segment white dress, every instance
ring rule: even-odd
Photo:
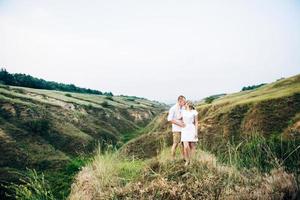
[[[195,124],[194,126],[195,116],[199,115],[197,114],[199,113],[195,110],[194,110],[186,111],[188,110],[183,110],[182,113],[182,118],[185,125],[185,126],[181,131],[181,141],[196,142],[198,141],[198,139]]]

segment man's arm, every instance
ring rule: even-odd
[[[176,120],[171,120],[170,122],[173,124],[175,124],[181,127],[185,126],[184,125],[182,121]]]
[[[182,122],[178,120],[174,119],[175,113],[175,111],[173,107],[171,107],[169,111],[167,120],[173,124],[175,124],[181,127],[183,127],[183,122]]]

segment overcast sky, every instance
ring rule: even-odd
[[[70,83],[103,91],[111,91],[115,94],[135,95],[170,103],[176,100],[178,95],[183,94],[189,99],[196,100],[212,94],[237,92],[244,86],[274,81],[279,78],[291,76],[300,73],[300,1],[292,0],[233,0],[229,1],[219,0],[190,0],[174,1],[157,0],[145,1],[141,0],[77,1],[50,0],[46,1],[24,1],[0,0],[0,66],[5,67],[9,72],[30,74],[37,77],[65,83]]]

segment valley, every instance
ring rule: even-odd
[[[12,181],[18,180],[16,173],[23,172],[28,168],[49,173],[50,178],[53,174],[60,175],[56,172],[61,172],[63,178],[69,178],[68,171],[64,170],[70,166],[78,169],[77,162],[82,163],[85,158],[92,154],[95,148],[100,145],[104,147],[108,145],[119,147],[129,140],[137,135],[143,128],[149,122],[165,108],[165,105],[159,103],[136,97],[120,96],[111,96],[75,93],[49,90],[33,89],[29,88],[1,85],[0,90],[0,147],[1,151],[0,158],[0,176],[1,184]],[[53,181],[53,185],[60,185],[62,180],[58,181]],[[1,195],[5,191],[2,186]]]
[[[50,199],[174,199],[180,195],[180,199],[261,199],[295,199],[299,197],[300,170],[300,125],[300,74],[255,88],[232,94],[215,95],[211,101],[202,100],[197,103],[196,108],[199,113],[199,123],[197,151],[190,166],[184,167],[178,151],[177,160],[171,160],[170,147],[172,143],[171,127],[167,120],[167,106],[157,102],[135,97],[94,95],[6,86],[1,86],[0,91],[1,111],[0,116],[1,149],[5,150],[1,157],[1,180],[17,181],[18,177],[14,175],[14,171],[28,173],[29,169],[37,170],[37,174],[29,171],[28,180],[41,180],[42,171],[50,185],[43,189],[53,195]],[[24,191],[18,185],[16,191]],[[38,187],[32,184],[32,188]]]

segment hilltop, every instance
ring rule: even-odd
[[[197,153],[194,157],[191,165],[185,168],[181,159],[171,160],[170,147],[172,143],[170,124],[166,121],[167,113],[165,112],[155,118],[144,130],[142,135],[129,141],[117,152],[99,153],[95,155],[94,159],[79,172],[73,185],[69,198],[73,200],[82,199],[299,199],[300,167],[300,74],[268,84],[264,84],[237,93],[224,95],[215,95],[211,101],[202,101],[195,107],[199,113],[199,119],[200,128],[198,134],[200,140],[197,146]]]
[[[0,85],[0,146],[1,150],[0,159],[0,177],[1,183],[17,180],[15,172],[21,172],[26,171],[26,168],[33,169],[40,171],[49,171],[48,176],[51,178],[54,172],[59,177],[63,179],[70,178],[66,173],[74,173],[87,157],[92,154],[94,150],[99,144],[102,146],[111,145],[118,148],[132,138],[137,136],[150,121],[163,110],[165,109],[165,105],[142,98],[126,96],[113,96],[75,93],[50,90],[45,90],[11,86],[5,85]],[[53,184],[60,190],[64,187],[70,187],[68,181],[60,180],[54,180]],[[69,170],[62,172],[62,177],[58,172],[65,169]],[[1,188],[2,196],[5,189]],[[66,191],[60,191],[64,195],[68,195],[63,193]],[[67,184],[64,186],[59,184]]]
[[[243,91],[237,93],[222,95],[208,103],[203,101],[196,105],[196,108],[199,113],[199,117],[198,121],[200,126],[198,134],[205,146],[212,150],[220,149],[220,145],[226,143],[231,140],[241,140],[246,137],[254,134],[258,134],[270,138],[276,138],[286,140],[294,140],[298,141],[300,138],[300,74],[292,77],[279,80],[270,84],[266,84],[256,89]],[[149,126],[146,134],[134,139],[125,145],[121,150],[126,154],[141,157],[151,157],[157,154],[154,150],[148,152],[136,150],[136,146],[143,148],[143,144],[151,146],[164,141],[168,146],[171,142],[170,127],[166,120],[167,115],[166,111],[154,120]]]

